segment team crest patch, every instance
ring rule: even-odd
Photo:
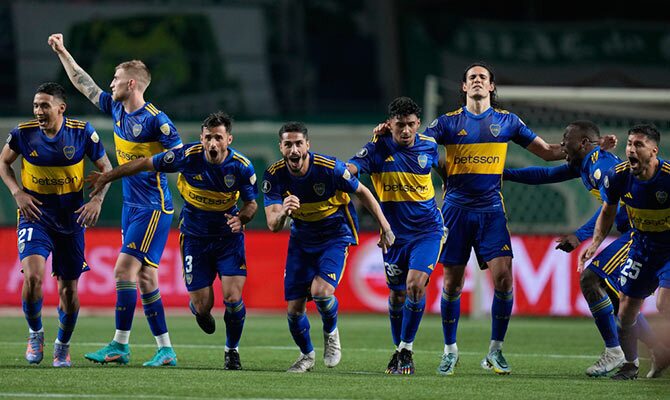
[[[251,185],[255,185],[257,180],[256,174],[254,173],[249,179],[249,180],[251,184]]]
[[[18,249],[19,253],[22,253],[24,251],[25,247],[25,242],[22,242],[18,243]]]
[[[325,192],[325,184],[323,183],[317,183],[313,185],[313,188],[316,194],[320,196],[322,196]]]
[[[437,118],[435,119],[429,124],[428,128],[433,128],[438,125],[438,120]]]
[[[269,193],[272,187],[270,182],[268,180],[264,180],[262,183],[262,188],[261,188],[263,193]]]
[[[67,159],[70,160],[72,159],[75,153],[75,147],[73,146],[64,146],[63,149],[64,154]]]
[[[193,275],[189,273],[188,273],[186,274],[185,275],[185,280],[188,285],[190,285],[192,283],[193,279]]]
[[[596,171],[594,171],[593,176],[596,180],[599,180],[601,177],[601,171],[600,169],[596,169]]]
[[[664,191],[657,191],[655,195],[658,202],[662,204],[665,203],[668,197],[668,193]]]
[[[93,142],[97,144],[100,141],[99,136],[95,130],[91,135],[90,137]]]
[[[175,155],[173,151],[168,151],[165,155],[163,159],[163,161],[167,164],[171,163],[174,161],[175,157]]]
[[[164,123],[164,124],[160,126],[160,131],[165,135],[169,135],[170,133],[170,128],[168,123]]]
[[[606,187],[604,188],[609,188],[609,179],[607,175],[606,175],[604,179],[603,184]]]
[[[497,124],[491,124],[489,127],[491,134],[495,137],[496,137],[500,134],[501,130],[501,125]]]
[[[356,157],[361,158],[363,158],[367,156],[368,152],[367,148],[363,147],[365,148],[361,148],[356,154]]]
[[[135,137],[139,136],[142,131],[142,126],[139,124],[135,124],[132,128],[132,132]]]
[[[231,174],[229,174],[224,176],[224,181],[225,185],[229,188],[233,186],[235,182],[235,176]]]
[[[425,168],[427,164],[428,161],[428,157],[424,154],[422,154],[417,157],[418,163],[421,168]]]
[[[352,177],[351,173],[347,170],[349,169],[345,169],[343,173],[343,178],[346,180],[350,180]]]

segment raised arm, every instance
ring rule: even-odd
[[[32,221],[39,220],[42,213],[38,206],[43,204],[34,197],[23,191],[19,185],[14,171],[11,164],[18,158],[19,154],[12,150],[9,145],[5,145],[0,155],[0,176],[14,198],[21,213],[27,221]]]
[[[136,174],[145,171],[154,171],[154,168],[152,158],[139,158],[110,170],[103,172],[92,171],[85,180],[93,190],[90,194],[90,197],[98,196],[104,189],[106,193],[106,185],[111,182],[120,178]]]
[[[392,246],[395,240],[395,236],[391,229],[390,225],[383,214],[383,213],[379,204],[374,198],[371,192],[363,184],[359,184],[355,193],[361,202],[371,213],[377,221],[381,229],[380,240],[378,244],[386,254],[388,249]]]
[[[49,36],[48,43],[59,58],[69,78],[74,86],[93,103],[96,107],[100,107],[99,100],[102,90],[93,80],[76,62],[64,45],[63,36],[60,32]]]

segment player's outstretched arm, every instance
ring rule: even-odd
[[[395,236],[389,224],[384,215],[378,202],[374,198],[369,189],[360,183],[355,193],[361,202],[371,213],[377,221],[381,229],[380,240],[377,246],[381,247],[384,253],[392,246],[395,240]]]
[[[289,195],[284,199],[282,204],[272,204],[265,207],[266,218],[268,227],[272,232],[278,232],[284,227],[287,217],[295,210],[300,209],[300,202],[297,196],[293,195]]]
[[[617,204],[612,205],[604,202],[600,213],[596,222],[592,244],[580,254],[578,265],[578,272],[583,271],[586,262],[593,257],[601,244],[609,232],[615,220],[617,209]]]
[[[85,182],[89,183],[89,188],[93,189],[89,195],[91,197],[97,196],[105,187],[108,183],[126,176],[130,176],[145,171],[155,171],[152,158],[139,158],[105,172],[92,171],[85,180]]]
[[[92,102],[95,106],[99,108],[99,100],[102,90],[93,80],[88,73],[79,66],[65,47],[62,33],[57,33],[49,36],[48,43],[59,58],[69,78],[74,86]]]
[[[96,225],[100,215],[101,207],[107,192],[110,186],[110,183],[106,183],[87,203],[74,212],[80,215],[77,219],[77,223],[84,227],[91,227]],[[105,173],[112,170],[112,166],[106,154],[94,162],[94,163],[100,172]]]
[[[227,223],[233,233],[237,233],[241,231],[244,225],[245,225],[252,219],[255,214],[257,210],[258,206],[255,200],[248,201],[244,201],[244,203],[238,214],[234,215],[224,214],[227,219]]]
[[[5,184],[8,188],[13,196],[22,215],[29,221],[34,221],[39,220],[42,213],[38,206],[43,204],[34,197],[22,190],[17,181],[15,173],[11,165],[18,158],[19,154],[15,152],[6,144],[0,154],[0,176]]]
[[[555,161],[565,159],[565,154],[562,150],[560,144],[550,144],[544,141],[541,137],[537,136],[526,148],[528,150],[539,157],[546,161]]]

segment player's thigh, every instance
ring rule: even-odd
[[[317,272],[317,264],[318,260],[312,253],[308,251],[301,242],[290,237],[288,248],[284,276],[284,292],[285,300],[289,302],[294,300],[303,299],[310,295],[311,285]]]
[[[246,280],[247,271],[247,267],[243,234],[235,234],[227,236],[223,236],[210,245],[215,247],[211,252],[215,262],[218,274],[221,278],[224,301],[229,302],[236,302],[241,299],[243,286]]]
[[[337,287],[342,278],[346,266],[346,262],[348,255],[349,243],[345,241],[337,241],[324,246],[318,254],[317,264],[318,276],[322,280],[316,280],[312,285],[312,295],[327,295],[332,294]]]
[[[423,272],[430,276],[432,273],[438,261],[443,245],[443,237],[441,232],[434,235],[426,236],[412,242],[408,249],[408,268],[410,271],[414,270]]]
[[[475,243],[477,229],[476,222],[473,218],[473,213],[472,211],[453,206],[445,205],[442,211],[446,233],[446,240],[440,255],[439,262],[444,265],[457,265],[466,264],[469,258],[471,250]]]
[[[217,274],[216,264],[213,257],[211,257],[212,247],[210,240],[203,238],[183,234],[180,236],[182,260],[182,269],[185,286],[189,293],[197,291],[212,286],[216,278]]]
[[[488,261],[487,264],[491,272],[491,277],[495,290],[507,292],[512,290],[513,285],[512,262],[512,258],[509,256],[500,256]]]
[[[477,226],[476,239],[474,243],[475,252],[480,256],[481,260],[487,263],[492,260],[499,257],[513,257],[511,245],[511,237],[507,225],[507,220],[504,211],[496,212],[485,212],[477,214]]]
[[[383,256],[385,274],[387,287],[392,291],[403,292],[403,297],[406,290],[406,284],[408,269],[408,256],[411,243],[407,242],[395,242]]]
[[[628,326],[632,325],[636,320],[639,313],[644,302],[644,298],[631,297],[624,294],[625,295],[621,296],[618,316],[622,324]]]
[[[54,275],[64,280],[77,280],[83,272],[89,271],[90,269],[85,259],[84,252],[85,243],[84,240],[84,230],[70,235],[58,234],[53,235],[54,248],[52,255],[52,270]]]
[[[243,288],[246,281],[246,276],[242,275],[235,276],[221,276],[222,290],[223,297],[225,302],[230,303],[236,303],[242,299]]]
[[[631,231],[623,234],[602,250],[596,257],[592,259],[587,268],[601,278],[610,289],[615,292],[619,292],[619,277],[622,268],[628,258],[628,254],[632,243]]]
[[[628,255],[620,271],[619,282],[621,292],[627,296],[632,298],[643,299],[649,296],[655,291],[659,284],[659,280],[657,274],[659,268],[658,261],[654,255],[646,249],[642,249],[633,243],[630,248]]]
[[[144,265],[149,265],[154,267],[158,267],[168,236],[173,215],[165,213],[159,210],[146,209],[133,207],[124,207],[123,212],[122,224],[123,240],[121,252],[136,258]]]
[[[50,234],[48,229],[38,222],[28,222],[21,217],[17,229],[17,244],[21,266],[25,279],[34,276],[43,276],[46,260],[54,249],[53,239]]]

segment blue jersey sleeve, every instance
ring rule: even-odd
[[[183,143],[182,142],[176,128],[168,116],[165,113],[161,112],[156,115],[152,122],[154,124],[153,128],[155,132],[160,132],[159,141],[165,149],[170,149]]]
[[[531,185],[536,185],[561,182],[576,178],[580,176],[579,171],[570,167],[567,163],[562,165],[553,167],[530,167],[515,169],[504,169],[503,174],[503,179],[506,180]]]
[[[579,240],[581,242],[593,236],[593,234],[596,222],[602,208],[601,205],[596,211],[592,217],[583,225],[575,231],[575,235]]]
[[[257,187],[256,183],[257,179],[253,165],[250,163],[241,171],[242,179],[239,190],[240,196],[243,201],[251,201],[255,199],[258,193]]]
[[[90,160],[94,162],[102,158],[105,154],[105,150],[101,140],[99,136],[91,124],[87,122],[85,128],[86,139],[85,140],[85,152],[87,156]]]
[[[153,166],[156,171],[169,173],[182,171],[187,162],[187,158],[185,155],[185,147],[167,151],[156,155],[152,157]]]
[[[510,114],[512,121],[512,129],[515,133],[512,137],[513,141],[523,147],[527,147],[537,136],[531,129],[527,127],[523,121],[515,114]]]
[[[615,168],[611,168],[613,169],[608,170],[603,179],[602,185],[600,189],[601,196],[603,201],[604,202],[610,205],[616,205],[619,203],[622,193],[621,194],[620,183],[621,179],[616,173]]]
[[[370,174],[373,170],[375,147],[375,143],[370,141],[356,153],[357,154],[348,161],[348,162],[357,166],[358,174]]]
[[[447,139],[448,126],[448,122],[445,116],[440,116],[431,122],[425,130],[423,134],[434,138],[438,144],[444,145],[448,143]]]
[[[275,204],[283,204],[283,200],[279,186],[278,180],[276,175],[271,174],[266,170],[264,174],[264,178],[262,184],[262,190],[264,197],[264,206],[268,207],[267,206]]]
[[[105,91],[100,92],[99,101],[99,107],[101,111],[107,114],[112,114],[113,104],[113,100],[111,94]]]
[[[337,159],[333,172],[334,176],[334,181],[336,189],[349,193],[355,192],[358,188],[359,182],[357,178],[350,173],[343,162]]]
[[[19,129],[18,128],[14,128],[9,134],[6,142],[9,146],[11,150],[12,150],[18,154],[22,154],[21,145],[21,134]]]

